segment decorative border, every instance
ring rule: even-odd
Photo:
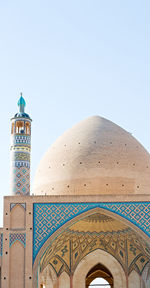
[[[134,224],[144,232],[150,237],[150,202],[113,202],[105,203],[101,202],[99,203],[92,202],[88,203],[34,203],[33,206],[33,263],[39,251],[48,238],[59,228],[63,225],[70,220],[83,213],[92,209],[97,208],[102,208],[108,210],[117,214]]]
[[[16,241],[20,241],[24,246],[25,248],[26,244],[26,234],[24,233],[10,233],[9,236],[9,247],[11,247]]]
[[[21,205],[24,209],[25,211],[26,209],[26,203],[10,203],[10,211],[16,206]]]

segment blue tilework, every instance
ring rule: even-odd
[[[128,220],[134,224],[143,231],[150,237],[150,202],[126,202],[120,203],[122,202],[104,203],[96,203],[91,203],[34,203],[33,226],[33,263],[40,249],[48,238],[59,228],[67,222],[77,216],[85,212],[94,208],[102,208],[108,210],[117,214]]]
[[[13,243],[17,242],[15,241],[20,241],[24,246],[25,248],[26,244],[26,234],[24,233],[10,233],[9,236],[9,246],[11,247]]]

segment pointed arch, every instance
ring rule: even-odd
[[[59,288],[65,288],[63,287],[67,288],[70,288],[70,278],[68,274],[64,271],[59,277]]]
[[[49,264],[44,270],[42,273],[38,273],[40,274],[39,277],[39,287],[43,287],[43,285],[47,288],[55,288],[57,284],[57,279],[56,274],[52,267]]]
[[[142,280],[143,288],[145,284],[145,287],[150,287],[150,261],[145,267],[142,274]]]
[[[147,240],[147,237],[145,237],[144,232],[142,235],[142,231],[133,224],[131,223],[127,220],[113,212],[111,212],[105,209],[101,208],[94,208],[90,210],[83,213],[81,214],[83,215],[79,215],[74,218],[66,223],[54,232],[47,240],[43,245],[37,255],[33,266],[33,275],[37,275],[37,271],[39,266],[40,266],[40,262],[41,260],[48,251],[53,243],[55,243],[55,240],[61,235],[69,228],[76,223],[77,223],[84,218],[97,213],[101,213],[111,217],[119,221],[123,224],[129,227],[135,231],[137,233],[141,235],[139,236],[145,239],[143,240]],[[36,276],[35,276],[35,280],[36,278]]]
[[[139,283],[141,283],[139,274],[134,270],[130,273],[130,274],[128,278],[129,288],[135,288],[135,284],[136,286],[136,288],[140,288],[141,286],[141,284]]]
[[[93,266],[87,274],[86,277],[86,288],[88,288],[92,281],[97,278],[102,278],[106,280],[111,286],[112,288],[113,286],[113,277],[111,273],[107,268],[108,267],[106,267],[100,263],[96,264],[94,267]]]
[[[126,288],[127,286],[125,273],[124,273],[123,269],[119,263],[113,256],[106,252],[99,249],[96,249],[98,250],[92,252],[84,257],[78,265],[74,273],[73,280],[73,287],[77,287],[80,288],[85,287],[86,277],[86,276],[90,270],[91,269],[96,265],[99,263],[107,268],[110,272],[114,280],[114,288]]]
[[[15,204],[11,210],[10,224],[10,228],[13,229],[24,229],[25,227],[25,210],[23,206],[21,204],[17,203],[16,206]]]

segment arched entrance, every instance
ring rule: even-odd
[[[64,287],[64,280],[67,284],[67,288],[84,288],[89,283],[86,283],[89,273],[95,267],[93,273],[100,270],[104,277],[104,272],[114,281],[109,284],[114,288],[127,288],[127,283],[128,275],[135,269],[140,277],[146,264],[150,258],[150,250],[145,240],[124,221],[121,221],[113,214],[98,208],[91,211],[73,220],[57,231],[54,236],[51,237],[40,252],[41,255],[38,261],[36,260],[34,267],[34,288],[40,287],[40,276],[47,267],[51,267],[55,274],[55,282],[51,279],[53,284],[53,288],[58,287],[56,288]],[[37,270],[38,272],[38,287],[36,282],[37,278]],[[101,268],[96,265],[102,265]]]
[[[99,250],[94,251],[84,257],[78,265],[74,273],[73,280],[73,287],[76,288],[81,288],[86,287],[87,282],[87,276],[90,270],[91,272],[94,266],[95,268],[99,263],[100,261],[101,269],[104,269],[105,266],[105,271],[112,271],[110,272],[106,272],[112,277],[113,281],[113,288],[126,288],[126,278],[125,273],[122,268],[121,266],[115,258],[111,255],[106,252],[99,249]]]
[[[91,268],[87,275],[86,276],[85,285],[86,283],[86,288],[89,288],[95,285],[97,288],[99,284],[99,288],[100,287],[103,285],[100,285],[104,283],[106,288],[113,288],[113,277],[110,271],[103,265],[99,263],[98,264]],[[104,279],[106,281],[101,281]]]

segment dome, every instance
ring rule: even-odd
[[[56,141],[47,151],[40,163],[35,176],[34,187],[33,191],[35,195],[100,195],[105,194],[110,195],[115,194],[150,194],[150,159],[149,154],[145,149],[131,134],[112,122],[104,118],[97,116],[93,116],[82,121],[66,132],[60,137]]]
[[[30,117],[27,113],[23,112],[18,112],[20,113],[16,113],[14,117],[15,118],[30,118]]]

